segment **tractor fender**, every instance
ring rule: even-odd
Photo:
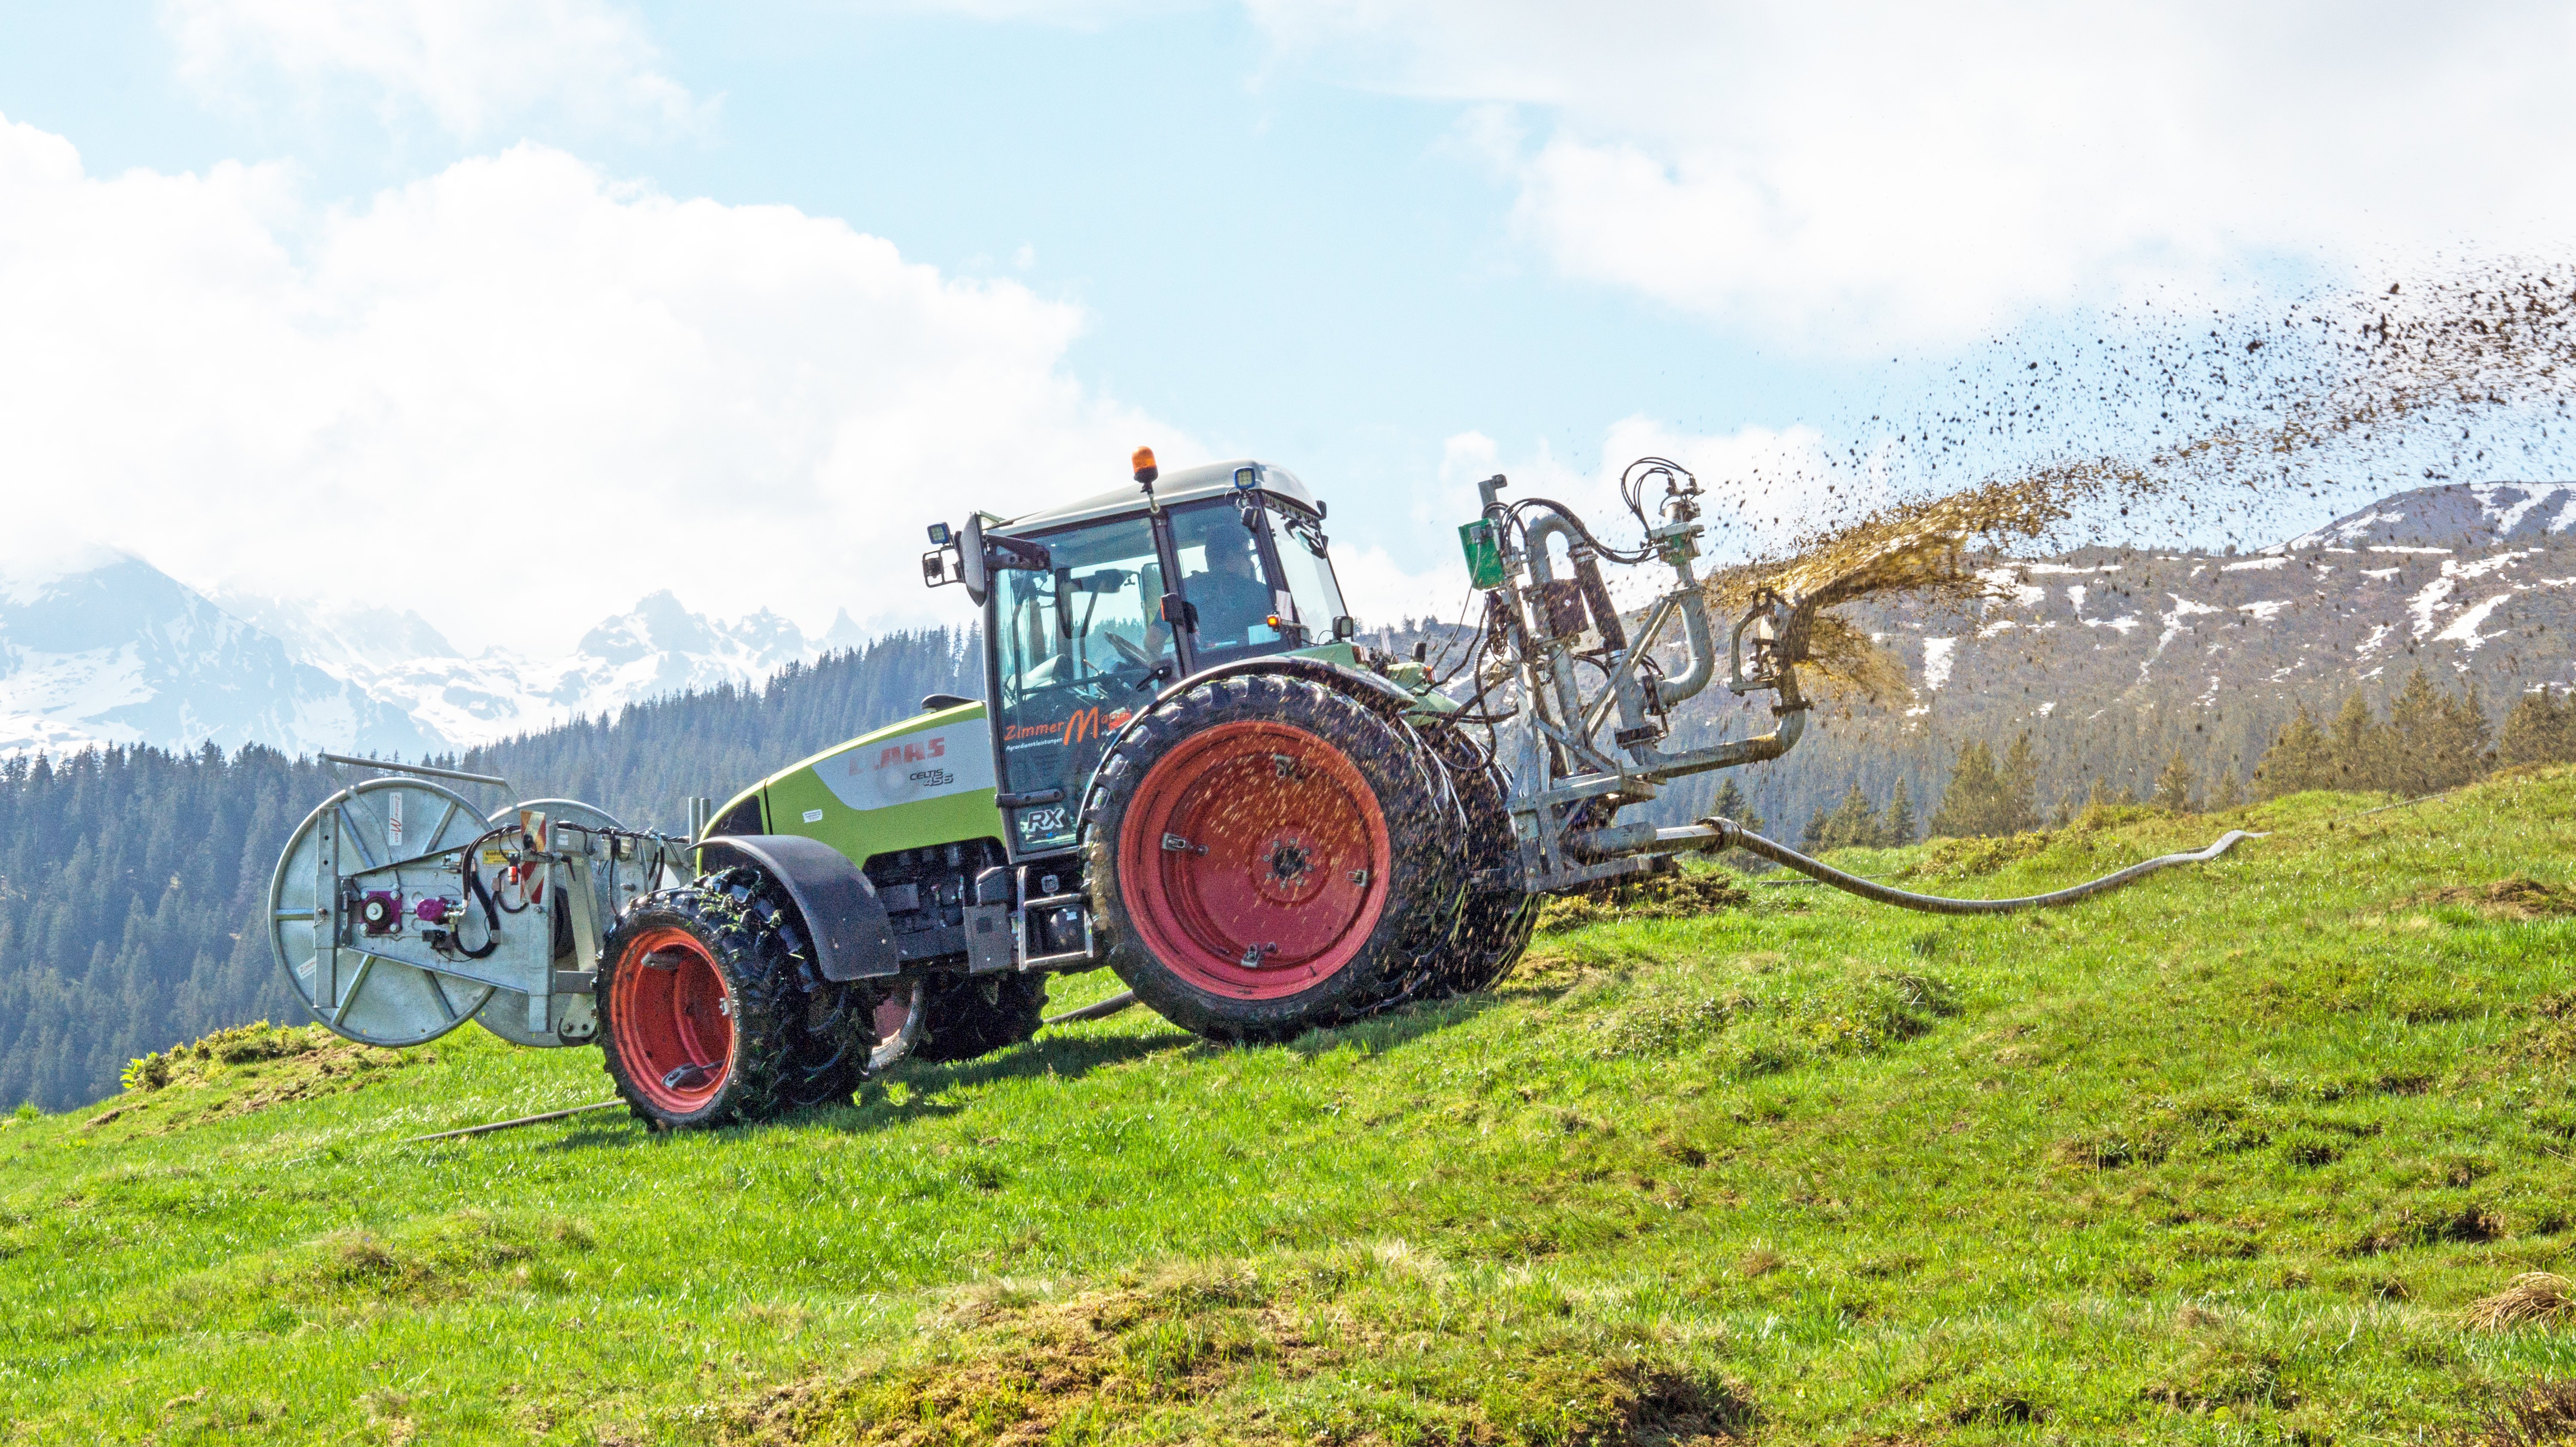
[[[782,884],[803,922],[815,954],[815,964],[824,978],[835,982],[895,976],[901,965],[888,914],[873,886],[857,865],[831,846],[803,836],[755,834],[710,836],[699,847],[701,869],[711,874],[736,863],[753,863]]]
[[[1102,759],[1115,751],[1124,734],[1192,689],[1209,682],[1254,675],[1286,675],[1328,687],[1396,720],[1418,706],[1420,699],[1391,681],[1368,672],[1339,666],[1320,659],[1290,655],[1265,655],[1226,663],[1194,673],[1167,686],[1104,741]],[[1086,832],[1100,773],[1096,769],[1078,799],[1077,820],[1083,821]]]

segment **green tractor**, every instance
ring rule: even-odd
[[[1697,483],[1650,458],[1624,489],[1647,539],[1628,553],[1603,545],[1561,504],[1502,501],[1498,476],[1461,538],[1487,613],[1444,691],[1425,662],[1364,647],[1334,575],[1322,502],[1286,469],[1246,460],[1161,473],[1140,449],[1132,485],[1028,516],[933,526],[924,582],[959,587],[981,612],[985,701],[934,694],[918,716],[826,749],[697,814],[688,840],[627,829],[588,805],[539,800],[485,819],[428,769],[367,781],[319,808],[281,860],[271,911],[280,962],[319,1016],[354,1038],[409,1044],[472,1017],[524,1045],[601,1043],[610,1075],[636,1114],[663,1128],[706,1125],[839,1098],[898,1059],[961,1060],[1027,1040],[1041,1028],[1049,974],[1111,968],[1142,1005],[1211,1040],[1264,1042],[1491,985],[1523,952],[1541,894],[1670,869],[1673,853],[1721,846],[1724,829],[1616,822],[1669,777],[1775,757],[1795,742],[1805,706],[1795,690],[1805,611],[1764,593],[1728,640],[1729,688],[1778,694],[1773,733],[1669,753],[1670,711],[1715,678],[1720,650],[1697,578]],[[1642,617],[1612,606],[1602,561],[1668,565],[1674,580]],[[1653,480],[1666,488],[1658,517],[1642,501]]]
[[[1492,982],[1521,952],[1535,909],[1505,866],[1514,852],[1501,772],[1446,719],[1459,711],[1420,662],[1363,650],[1332,569],[1321,503],[1286,469],[1250,461],[1194,468],[1025,517],[933,527],[924,581],[960,585],[982,612],[986,702],[934,694],[922,714],[808,758],[726,800],[699,841],[704,868],[746,865],[797,885],[793,867],[761,856],[769,838],[811,839],[854,868],[885,916],[872,957],[848,975],[858,1008],[824,1010],[861,1023],[868,1053],[890,1043],[914,1058],[956,1060],[1024,1041],[1041,1027],[1048,974],[1111,967],[1141,1002],[1181,1027],[1222,1041],[1273,1040]],[[610,1066],[639,1110],[676,1123],[718,1103],[724,1084],[709,1078],[683,1099],[635,1083],[655,1069],[619,1071],[628,1036],[655,1028],[604,1010]],[[731,973],[750,936],[705,934],[698,969]],[[668,929],[682,922],[646,910],[627,928]],[[602,987],[613,994],[624,957],[611,958]]]

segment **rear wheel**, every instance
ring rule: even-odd
[[[1103,764],[1087,834],[1094,913],[1108,928],[1110,964],[1141,1000],[1183,1028],[1225,1040],[1270,1040],[1350,1021],[1409,997],[1422,988],[1455,921],[1460,896],[1454,806],[1438,761],[1411,728],[1339,693],[1300,679],[1255,674],[1201,684],[1129,729]]]
[[[1455,934],[1440,955],[1437,986],[1441,993],[1471,993],[1491,987],[1517,963],[1534,930],[1538,901],[1518,888],[1517,846],[1507,806],[1507,785],[1484,751],[1454,727],[1433,727],[1424,734],[1448,772],[1465,822],[1462,849],[1466,889]]]
[[[823,981],[815,970],[793,913],[760,871],[744,866],[646,897],[629,910],[606,941],[596,993],[605,1067],[634,1114],[663,1129],[758,1119],[782,1110],[848,1098],[862,1073],[873,1036],[871,1012],[859,986]]]
[[[925,983],[929,992],[922,1034],[910,1052],[910,1058],[936,1063],[969,1060],[1032,1039],[1041,1027],[1047,996],[1043,976],[995,972],[987,975],[933,977]]]

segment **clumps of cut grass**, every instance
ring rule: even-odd
[[[1943,980],[1916,972],[1846,971],[1766,978],[1758,989],[1747,986],[1712,994],[1653,995],[1596,1022],[1594,1054],[1600,1058],[1661,1058],[1704,1045],[1740,1025],[1742,1038],[1729,1042],[1730,1074],[1770,1074],[1810,1060],[1871,1053],[1924,1034],[1959,1009],[1953,989]]]
[[[2576,991],[2561,991],[2535,997],[2525,1006],[2531,1021],[2504,1041],[2485,1073],[2502,1075],[2538,1071],[2555,1076],[2576,1067]]]
[[[85,1130],[140,1116],[158,1117],[148,1134],[252,1112],[280,1103],[360,1088],[412,1063],[435,1061],[435,1054],[374,1048],[340,1038],[318,1024],[292,1028],[263,1022],[217,1031],[200,1039],[130,1061],[121,1076],[125,1095],[108,1109],[82,1123]]]
[[[2459,885],[2440,888],[2412,902],[2466,906],[2489,918],[2515,922],[2523,922],[2576,915],[2576,891],[2520,875],[2515,875],[2483,885]]]
[[[2527,1384],[2489,1410],[2480,1429],[2466,1440],[2470,1447],[2537,1447],[2576,1440],[2576,1379],[2545,1379]]]
[[[1672,1442],[1720,1440],[1751,1424],[1754,1412],[1734,1388],[1668,1362],[1532,1331],[1440,1333],[1437,1352],[1481,1357],[1478,1370],[1426,1372],[1418,1349],[1435,1339],[1404,1303],[1422,1284],[1413,1256],[1380,1250],[1305,1263],[1190,1262],[1059,1300],[1008,1289],[974,1293],[976,1311],[946,1315],[953,1329],[888,1355],[779,1384],[724,1409],[723,1440],[738,1443],[970,1444],[1097,1440],[1111,1426],[1142,1427],[1149,1436],[1178,1431],[1247,1390],[1264,1394],[1273,1423],[1288,1439],[1559,1443]],[[1399,1337],[1416,1344],[1411,1357],[1389,1350]]]
[[[2178,1411],[2201,1412],[2253,1404],[2277,1407],[2294,1406],[2297,1397],[2282,1384],[2283,1355],[2277,1350],[2249,1336],[2243,1329],[2210,1313],[2200,1313],[2200,1319],[2178,1326],[2191,1345],[2147,1385],[2141,1396]]]
[[[274,1026],[264,1019],[253,1024],[221,1030],[200,1039],[130,1061],[121,1075],[121,1086],[128,1092],[161,1090],[175,1083],[204,1084],[222,1067],[305,1055],[324,1048],[338,1038],[319,1025],[298,1028]]]
[[[2479,1299],[2462,1314],[2465,1326],[2484,1331],[2504,1331],[2526,1326],[2553,1327],[2576,1313],[2576,1286],[2561,1276],[2541,1270],[2516,1275],[2503,1290]],[[2576,1417],[2570,1417],[2569,1426],[2576,1426]]]
[[[2454,1206],[2408,1205],[2367,1227],[2343,1252],[2349,1256],[2371,1256],[2411,1247],[2436,1244],[2477,1244],[2496,1240],[2506,1235],[2508,1228],[2502,1218],[2479,1203],[2471,1202]]]
[[[2051,1147],[2051,1155],[2062,1164],[2082,1169],[2113,1172],[2133,1165],[2162,1163],[2174,1147],[2170,1132],[2159,1127],[2135,1129],[2115,1126],[2109,1129],[2061,1139]]]
[[[1537,927],[1542,932],[1556,932],[1613,920],[1696,918],[1745,905],[1750,897],[1734,875],[1723,870],[1683,869],[1638,880],[1621,880],[1587,890],[1552,896],[1542,904]]]
[[[350,1293],[367,1299],[444,1300],[466,1296],[485,1284],[563,1288],[570,1280],[563,1270],[547,1268],[546,1256],[577,1258],[597,1244],[587,1226],[570,1218],[498,1214],[470,1208],[449,1213],[388,1237],[363,1227],[335,1231],[308,1245],[275,1281],[292,1295],[310,1299]]]
[[[1906,875],[1921,879],[1962,879],[1991,874],[2019,860],[2041,853],[2053,841],[2047,833],[2022,833],[2017,835],[1936,840]]]

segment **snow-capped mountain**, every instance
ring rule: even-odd
[[[75,566],[0,575],[0,754],[139,742],[180,749],[212,741],[228,750],[253,741],[295,752],[354,750],[411,756],[483,743],[674,692],[764,681],[784,666],[861,640],[845,612],[821,638],[808,639],[792,622],[765,611],[728,623],[688,612],[669,591],[655,593],[589,631],[569,656],[541,657],[496,647],[468,657],[415,612],[298,602],[227,591],[209,599],[138,559],[117,555]]]
[[[239,594],[222,595],[225,607],[275,632],[297,656],[404,711],[450,746],[468,746],[557,725],[576,717],[611,714],[628,703],[724,685],[759,685],[787,665],[865,640],[845,611],[822,636],[809,638],[792,622],[766,610],[729,622],[690,612],[667,589],[645,597],[627,612],[606,618],[582,636],[572,654],[544,658],[497,645],[468,657],[413,612],[306,604]]]
[[[347,748],[417,755],[442,742],[402,709],[303,659],[271,633],[237,618],[139,559],[117,556],[76,570],[18,570],[0,579],[0,753],[73,750],[90,743],[190,747],[210,741],[229,750],[254,741],[294,751]]]
[[[2185,702],[2216,708],[2246,690],[2331,703],[2356,686],[2384,687],[2420,665],[2446,686],[2474,679],[2492,702],[2533,687],[2576,683],[2576,484],[2441,485],[2399,493],[2286,542],[2245,556],[2088,549],[2047,559],[2001,561],[1982,572],[1995,596],[1965,609],[1900,598],[1855,609],[1854,617],[1909,668],[1915,717],[2003,707],[2037,719],[2062,709]]]
[[[689,612],[666,590],[591,628],[568,657],[540,658],[498,646],[467,657],[416,616],[380,610],[330,609],[248,597],[227,597],[226,604],[276,630],[299,655],[405,710],[452,745],[470,745],[553,726],[576,716],[613,712],[625,704],[681,691],[763,681],[789,662],[813,659],[827,643],[806,638],[795,624],[765,610],[729,624]]]
[[[2445,485],[2401,493],[2250,556],[2087,549],[2051,558],[1995,560],[1984,571],[1993,596],[1967,607],[1907,596],[1865,601],[1847,610],[1905,667],[1915,697],[1899,704],[1909,718],[1976,732],[2042,719],[2090,718],[2113,706],[2222,708],[2234,698],[2302,698],[2326,706],[2357,685],[2383,689],[2420,663],[2442,679],[2474,678],[2493,702],[2532,686],[2576,684],[2576,484]],[[0,754],[108,743],[267,745],[304,752],[350,748],[411,756],[487,742],[679,691],[762,682],[786,665],[865,640],[845,613],[819,638],[766,610],[729,623],[691,613],[664,591],[591,628],[569,656],[543,658],[497,646],[467,657],[417,613],[315,605],[230,593],[212,601],[139,560],[119,555],[79,567],[0,574]]]

